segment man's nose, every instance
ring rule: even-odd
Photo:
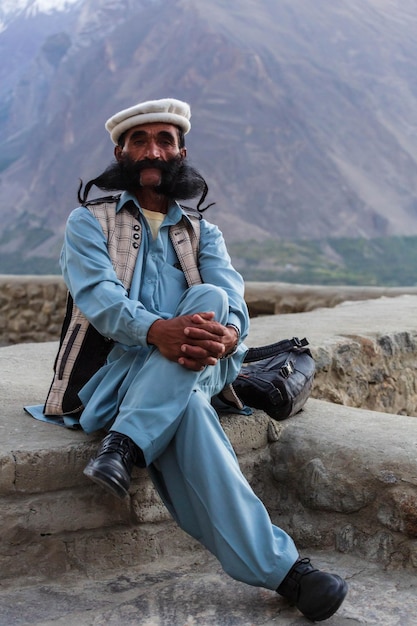
[[[160,149],[157,143],[153,141],[150,141],[147,146],[146,157],[150,159],[156,159],[160,158]]]

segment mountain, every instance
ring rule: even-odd
[[[268,238],[310,240],[328,237],[380,237],[417,234],[417,5],[411,0],[297,0],[239,0],[81,0],[70,2],[23,2],[21,11],[7,12],[4,7],[20,5],[0,1],[0,52],[7,61],[0,70],[0,271],[50,271],[56,264],[67,214],[75,206],[79,177],[86,181],[100,173],[112,159],[112,145],[104,128],[104,121],[117,111],[145,99],[173,96],[191,102],[193,131],[186,137],[190,161],[203,173],[211,189],[207,200],[216,202],[206,215],[220,226],[229,242]]]

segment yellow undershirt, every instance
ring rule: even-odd
[[[156,239],[158,235],[159,229],[166,215],[163,213],[152,211],[142,208],[142,212],[148,223],[154,240]]]

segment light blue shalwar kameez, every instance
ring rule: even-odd
[[[209,400],[236,377],[246,350],[242,343],[236,355],[198,372],[191,371],[164,358],[157,349],[148,345],[146,339],[150,325],[157,319],[204,311],[214,311],[216,320],[223,324],[233,324],[240,329],[242,340],[247,335],[249,323],[242,278],[233,268],[221,234],[217,227],[202,219],[201,224],[199,267],[204,284],[188,288],[169,238],[168,227],[178,222],[183,213],[176,203],[171,205],[155,241],[135,197],[125,192],[119,200],[116,211],[127,201],[134,202],[139,210],[143,237],[129,294],[117,278],[107,252],[106,240],[99,224],[86,207],[77,208],[69,217],[61,259],[63,275],[76,304],[99,331],[116,342],[107,363],[83,389],[80,395],[85,407],[81,420],[82,427],[88,433],[105,428],[127,435],[142,449],[153,481],[165,504],[182,529],[198,540],[218,558],[225,571],[234,578],[255,586],[276,589],[299,556],[291,537],[272,524],[264,506],[254,493],[241,472],[233,449]]]

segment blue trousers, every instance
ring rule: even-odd
[[[241,357],[219,360],[216,366],[208,366],[201,372],[193,372],[165,358],[154,348],[138,371],[129,371],[129,385],[118,407],[118,413],[111,430],[127,435],[142,449],[154,484],[167,508],[182,529],[200,542],[217,557],[225,571],[234,578],[249,584],[275,590],[298,558],[298,552],[292,540],[283,530],[272,524],[264,505],[255,494],[240,470],[235,453],[221,426],[216,412],[211,405],[211,397],[222,389],[227,379],[234,378],[240,368]],[[228,318],[228,301],[224,290],[206,284],[187,289],[175,315],[214,310],[216,320],[225,324]]]

